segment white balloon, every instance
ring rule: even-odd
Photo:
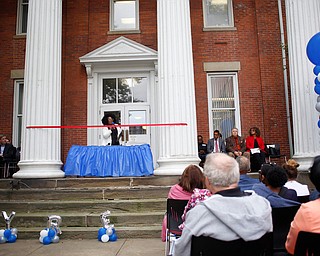
[[[48,236],[48,230],[43,230],[40,232],[40,236],[43,238],[47,236]]]
[[[39,238],[39,242],[42,243],[43,243],[43,237],[40,236]]]
[[[101,236],[101,240],[104,244],[105,243],[109,241],[109,236],[106,234]]]
[[[320,96],[317,97],[317,102],[320,102]]]
[[[320,102],[317,102],[315,106],[315,108],[319,113],[320,111]]]
[[[11,231],[11,233],[17,235],[18,233],[18,232],[17,228],[12,228]]]
[[[113,234],[113,231],[112,227],[108,227],[106,233],[109,237],[110,236]]]
[[[7,239],[5,237],[1,236],[0,237],[0,244],[8,242],[7,241]]]
[[[59,240],[59,236],[56,235],[52,240],[52,243],[58,243],[60,239]]]
[[[3,237],[4,236],[4,232],[5,230],[4,229],[0,229],[0,237]]]

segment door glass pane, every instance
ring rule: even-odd
[[[133,79],[133,85],[132,89],[133,95],[133,102],[147,102],[147,85],[148,81],[146,77],[136,77],[131,79]]]
[[[104,115],[108,114],[112,114],[114,115],[116,120],[115,121],[116,124],[121,124],[121,111],[104,111]]]
[[[147,122],[146,117],[146,111],[144,110],[130,110],[129,113],[129,124],[144,124]],[[129,127],[129,133],[130,135],[137,134],[145,134],[148,132],[146,131],[147,127],[145,126],[136,126],[132,127]]]
[[[230,136],[231,136],[231,131],[235,126],[235,110],[213,110],[212,112],[212,116],[213,130],[219,130],[222,135],[223,140],[224,139]]]
[[[212,108],[235,108],[233,81],[233,80],[231,76],[229,77],[215,77],[211,78],[212,99]]]
[[[113,18],[114,16],[113,25],[115,30],[129,30],[136,29],[136,2],[135,0],[133,1],[114,1],[114,11]]]
[[[103,79],[102,92],[102,103],[105,104],[112,103],[116,103],[116,91],[117,93],[116,86],[116,79],[112,78],[113,79]]]
[[[118,103],[131,103],[132,101],[132,92],[131,90],[133,86],[133,79],[131,78],[119,78],[118,81]]]

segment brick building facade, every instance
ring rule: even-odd
[[[249,127],[258,126],[266,143],[279,143],[283,153],[307,159],[306,163],[310,164],[310,158],[319,153],[317,146],[302,152],[300,144],[297,154],[295,133],[298,127],[293,113],[291,94],[296,93],[292,86],[284,81],[284,71],[288,72],[284,66],[283,57],[289,63],[290,51],[287,38],[281,42],[281,27],[286,34],[288,26],[294,24],[286,22],[294,4],[299,5],[301,1],[253,0],[243,0],[223,1],[223,14],[227,13],[228,22],[222,26],[218,22],[212,26],[205,23],[210,21],[210,14],[222,11],[213,9],[220,1],[178,0],[175,4],[169,0],[145,0],[133,1],[138,15],[134,29],[118,29],[110,24],[114,22],[118,5],[122,1],[96,0],[84,0],[72,1],[50,0],[55,8],[61,8],[61,56],[61,91],[61,125],[98,125],[104,111],[118,111],[115,105],[99,104],[94,107],[87,106],[101,100],[100,87],[107,79],[123,77],[148,76],[148,92],[146,104],[141,104],[147,115],[146,121],[150,123],[177,122],[191,123],[194,118],[196,123],[190,126],[191,131],[174,130],[170,140],[177,140],[177,144],[187,143],[187,150],[177,154],[181,146],[174,143],[168,145],[179,149],[167,152],[157,144],[169,142],[163,138],[169,134],[151,127],[146,142],[151,144],[153,150],[155,167],[160,159],[166,158],[166,162],[179,159],[184,163],[196,162],[197,157],[196,142],[196,134],[202,134],[205,140],[212,138],[214,129],[224,130],[224,135],[230,134],[230,126],[237,126],[243,136],[247,136]],[[22,124],[22,136],[19,133],[19,122],[29,114],[26,106],[19,108],[19,88],[27,83],[25,65],[29,27],[27,33],[22,33],[23,13],[23,4],[29,4],[29,14],[40,15],[37,21],[28,20],[28,26],[33,22],[36,30],[39,23],[51,24],[37,7],[46,9],[49,14],[48,6],[40,6],[40,0],[18,1],[3,0],[1,6],[1,40],[0,53],[1,75],[0,80],[2,96],[0,123],[0,132],[12,138],[15,145],[19,145],[22,138],[22,151],[31,144],[34,136],[28,137],[24,135],[25,129]],[[82,129],[62,129],[61,134],[53,135],[59,137],[61,150],[58,154],[63,163],[70,148],[73,144],[86,145],[99,145],[99,140],[90,137],[99,138],[99,132]],[[171,105],[165,110],[161,109],[161,100],[157,98],[157,90],[163,86],[173,92],[162,97],[177,101],[184,99],[181,108]],[[168,112],[182,112],[187,107],[190,94],[183,94],[184,87],[176,83],[194,79],[187,86],[193,92],[190,109],[186,110],[190,120],[184,118],[183,114],[170,114],[170,118],[161,117]],[[26,72],[44,72],[35,79],[41,84],[50,68],[56,68],[53,60],[53,66],[43,70],[33,67]],[[307,140],[320,141],[316,126],[310,125]],[[220,86],[219,81],[228,82],[229,95],[214,90]],[[40,66],[52,60],[42,56],[38,61],[37,56],[33,59],[32,66]],[[29,123],[26,125],[56,125],[44,119],[53,113],[44,113],[41,123]],[[98,91],[96,96],[91,96],[90,85],[97,86]],[[304,37],[308,38],[319,28],[318,23]],[[316,98],[309,87],[307,92],[311,103]],[[32,105],[29,109],[34,112],[47,110]],[[170,10],[179,10],[187,16],[170,14]],[[39,53],[41,50],[41,34],[37,34],[38,38],[33,38],[34,42],[39,41]],[[219,118],[232,119],[228,126],[223,126],[223,122]],[[193,58],[191,62],[186,58],[179,61],[180,56],[189,55]],[[32,160],[32,155],[24,155],[22,161]],[[310,113],[312,121],[317,119],[317,113]],[[291,54],[293,60],[290,64],[295,65],[299,62]],[[306,76],[307,81],[312,81],[312,72]],[[38,94],[34,98],[41,101],[39,97],[51,97]],[[170,45],[163,43],[167,39],[171,42],[172,52]],[[311,0],[313,5],[319,8],[319,4]],[[50,32],[44,35],[50,41]],[[133,53],[137,48],[142,54]],[[294,35],[288,34],[289,42]],[[166,67],[174,68],[165,72]],[[290,136],[294,137],[290,146]],[[31,1],[35,8],[30,9]],[[309,15],[309,19],[313,20],[313,15]],[[33,55],[37,54],[37,50],[33,50]],[[286,105],[286,96],[290,105]],[[187,135],[179,139],[180,134]],[[126,103],[119,106],[126,108]],[[212,103],[214,97],[218,102]],[[29,47],[37,47],[36,43]],[[285,48],[285,56],[281,55]],[[193,141],[189,145],[186,141]]]

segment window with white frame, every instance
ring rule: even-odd
[[[21,147],[21,134],[22,130],[23,102],[24,82],[23,80],[15,80],[14,97],[13,118],[13,136],[12,140],[13,144],[17,147]]]
[[[233,27],[234,25],[233,17],[232,0],[203,0],[203,7],[204,27],[207,28],[212,28],[229,27]]]
[[[19,34],[26,34],[27,32],[27,26],[28,12],[28,8],[29,0],[18,0],[17,20],[17,29],[16,33]]]
[[[237,73],[211,73],[207,75],[208,83],[209,110],[209,119],[210,135],[212,138],[214,130],[219,130],[222,135],[224,139],[231,136],[231,131],[233,127],[237,127],[239,130],[239,134],[241,134],[240,116],[239,99],[237,77]]]
[[[147,102],[147,95],[148,77],[123,77],[121,78],[106,78],[102,79],[102,104],[125,103],[136,103]]]
[[[110,0],[110,31],[122,31],[139,30],[139,1],[137,0]]]

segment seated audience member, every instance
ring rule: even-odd
[[[235,158],[243,155],[249,158],[250,158],[250,153],[248,152],[246,152],[246,146],[245,139],[238,135],[238,130],[237,128],[233,128],[232,130],[232,134],[230,137],[226,138],[226,152],[227,152],[229,156],[231,156]]]
[[[299,165],[295,160],[291,159],[289,159],[282,167],[284,168],[287,174],[288,178],[288,180],[284,186],[290,189],[292,189],[296,191],[298,197],[307,196],[311,195],[310,194],[309,190],[307,185],[302,184],[296,181],[298,174],[297,166],[298,168],[299,166]]]
[[[204,174],[206,178],[207,187],[213,195],[209,198],[201,202],[188,212],[186,216],[185,225],[180,238],[175,241],[174,256],[183,256],[190,255],[192,236],[208,236],[219,240],[228,241],[240,239],[247,241],[256,240],[262,237],[266,233],[272,231],[272,220],[270,204],[267,200],[254,193],[248,193],[242,192],[238,186],[239,178],[239,166],[235,159],[225,154],[219,153],[208,155],[204,166]]]
[[[201,161],[200,161],[199,165],[202,167],[203,167],[207,153],[207,145],[208,144],[204,143],[202,135],[198,135],[198,155]]]
[[[294,254],[294,250],[299,231],[302,231],[320,233],[320,199],[316,199],[318,200],[308,202],[301,205],[301,206],[297,212],[294,219],[291,224],[291,227],[288,234],[286,244],[285,246],[289,254]],[[318,191],[320,191],[320,156],[315,157],[313,165],[310,170],[310,180],[315,186]]]
[[[222,152],[220,153],[225,153],[226,151],[224,140],[223,140],[219,131],[220,130],[215,130],[214,133],[214,137],[208,140],[207,147],[207,153],[217,153]]]
[[[265,197],[270,202],[271,206],[275,208],[295,206],[301,204],[297,200],[297,196],[295,191],[290,189],[285,188],[285,189],[282,188],[287,181],[287,177],[284,169],[279,166],[271,164],[264,164],[261,168],[261,172],[259,178],[262,183],[253,185],[252,189],[259,195]],[[280,195],[281,190],[286,191]]]
[[[265,148],[265,144],[263,140],[260,136],[260,130],[256,127],[252,127],[249,131],[249,135],[246,139],[246,149],[249,154],[250,152],[251,170],[254,172],[260,170],[262,164],[265,163],[265,152],[266,154]]]
[[[4,173],[5,165],[6,163],[11,162],[15,159],[15,154],[16,150],[15,148],[10,142],[7,138],[7,137],[3,135],[3,136],[0,137],[0,162],[1,178],[7,178],[9,177],[5,177],[5,171]]]
[[[248,172],[250,172],[250,161],[247,157],[241,156],[240,156],[236,158],[236,160],[239,165],[240,175],[240,179],[238,185],[242,191],[247,190],[252,190],[252,186],[259,183],[259,180],[257,179],[252,178],[247,175]]]
[[[197,188],[201,189],[205,188],[205,179],[203,174],[199,167],[195,165],[189,165],[184,171],[180,179],[179,183],[171,187],[167,197],[170,199],[185,200],[189,200],[195,188]],[[162,241],[166,241],[166,228],[167,224],[166,215],[165,216],[162,225]]]

